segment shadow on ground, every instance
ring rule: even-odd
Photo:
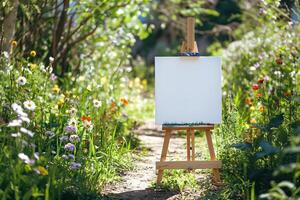
[[[179,193],[174,191],[170,191],[166,192],[167,191],[161,191],[150,188],[146,188],[145,190],[138,190],[128,191],[120,193],[110,194],[106,196],[108,199],[115,200],[156,200],[175,199],[178,194],[179,196]]]

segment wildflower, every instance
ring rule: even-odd
[[[29,66],[32,71],[36,69],[37,68],[37,64],[31,63]]]
[[[49,59],[50,63],[53,63],[54,62],[54,58],[50,56]]]
[[[18,119],[14,119],[16,120],[11,120],[13,121],[9,122],[7,126],[10,127],[18,127],[22,126],[22,120]]]
[[[264,112],[265,111],[265,107],[264,106],[260,106],[259,110],[260,112]]]
[[[258,93],[257,92],[256,97],[262,97],[264,95],[262,93]]]
[[[51,66],[49,66],[45,69],[50,73],[52,73],[53,69],[53,67]]]
[[[257,123],[256,119],[254,118],[253,117],[250,121],[251,124],[253,124]]]
[[[245,103],[248,105],[252,105],[252,101],[251,98],[246,98]]]
[[[55,135],[53,131],[46,131],[45,134],[49,137],[53,137]]]
[[[124,106],[128,106],[129,103],[127,99],[123,98],[120,99],[122,100],[120,100]]]
[[[30,52],[30,56],[35,57],[36,55],[36,51],[33,50]]]
[[[258,82],[260,84],[262,84],[264,81],[264,79],[259,79]]]
[[[31,137],[35,136],[33,135],[35,134],[31,131],[25,128],[21,127],[20,130],[21,132],[26,134],[30,136]]]
[[[283,64],[283,60],[280,58],[278,58],[277,57],[276,62],[278,65],[282,65]]]
[[[69,139],[71,143],[72,141],[73,143],[76,142],[80,142],[80,140],[79,136],[74,134],[75,135],[71,135]]]
[[[48,175],[48,171],[45,167],[41,166],[38,166],[37,169],[39,174],[43,176],[47,176]]]
[[[75,156],[72,154],[68,154],[68,158],[73,159],[75,159]]]
[[[75,133],[77,130],[75,126],[69,125],[67,127],[66,125],[65,131],[68,133]]]
[[[17,45],[17,43],[14,39],[11,43],[11,44],[14,49]]]
[[[270,79],[270,77],[269,76],[265,76],[264,79],[265,81],[269,81]]]
[[[80,163],[72,162],[70,164],[70,169],[75,170],[80,168],[81,166],[81,164]]]
[[[254,105],[253,107],[252,105],[250,108],[251,111],[254,111],[255,109]]]
[[[92,91],[92,86],[90,85],[88,85],[86,89],[89,91]]]
[[[34,164],[35,161],[29,158],[26,154],[22,153],[19,153],[18,156],[24,163],[29,164]]]
[[[279,77],[283,74],[279,71],[275,71],[274,74]]]
[[[257,84],[253,84],[252,87],[253,90],[255,91],[259,89],[259,86]]]
[[[36,152],[34,154],[35,159],[38,160],[39,160],[39,154],[40,153]]]
[[[89,131],[91,131],[93,129],[93,125],[91,121],[89,121],[85,120],[83,124],[84,128],[88,130]]]
[[[67,142],[69,138],[67,137],[69,136],[62,136],[59,138],[61,142]]]
[[[54,93],[59,93],[60,91],[60,89],[58,85],[54,85],[54,88],[53,86],[52,90]]]
[[[50,80],[54,81],[58,78],[57,77],[55,74],[51,73],[50,78]]]
[[[27,81],[25,77],[21,76],[17,79],[17,84],[21,86],[25,85]]]
[[[23,104],[25,108],[26,109],[31,111],[35,110],[36,106],[34,102],[29,100],[28,100],[23,103]]]
[[[81,119],[83,122],[86,121],[91,121],[91,117],[89,116],[82,116]]]
[[[93,102],[94,107],[97,108],[101,107],[102,103],[101,101],[94,99]]]
[[[20,137],[21,135],[21,133],[19,132],[15,133],[12,133],[11,136],[14,137]]]
[[[75,149],[75,145],[71,143],[67,143],[64,147],[65,150],[70,151],[74,151]]]
[[[77,120],[75,118],[71,118],[68,122],[68,125],[76,127],[77,125]]]
[[[66,112],[72,116],[75,116],[77,112],[77,109],[73,107],[71,109]]]
[[[58,100],[58,104],[57,102],[58,106],[62,106],[64,104],[65,100],[65,95],[61,94]]]
[[[68,158],[68,156],[64,154],[62,156],[63,159],[67,160]]]

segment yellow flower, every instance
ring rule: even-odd
[[[37,64],[31,63],[30,66],[30,68],[32,71],[36,69],[37,68]]]
[[[60,87],[59,89],[58,85],[54,85],[54,87],[52,89],[53,92],[58,93],[60,92]]]
[[[265,107],[264,106],[260,106],[259,110],[260,112],[264,112],[265,111]]]
[[[65,102],[65,96],[62,94],[61,94],[59,99],[58,100],[58,104],[57,102],[58,106],[62,106]]]
[[[90,85],[88,85],[87,88],[88,91],[92,91],[92,86]]]
[[[17,45],[17,43],[14,39],[11,43],[12,47],[14,47],[14,49]]]
[[[47,169],[46,169],[42,166],[38,166],[37,170],[38,170],[41,175],[44,176],[48,175],[48,173]]]
[[[100,80],[102,85],[105,85],[107,82],[107,78],[106,77],[102,77],[101,80]]]
[[[255,124],[253,123],[257,123],[256,119],[254,118],[253,117],[250,121],[250,123]]]
[[[36,50],[35,52],[34,50],[30,52],[30,55],[33,57],[37,56],[36,55]]]
[[[252,105],[250,108],[251,111],[254,111],[255,109],[254,105],[253,107]]]

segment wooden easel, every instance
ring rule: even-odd
[[[222,162],[216,160],[211,134],[214,127],[214,125],[183,126],[163,125],[162,129],[164,132],[164,139],[160,161],[156,163],[156,170],[158,170],[157,184],[160,184],[162,179],[164,169],[186,169],[190,171],[194,169],[212,169],[213,175],[213,184],[220,185],[221,183],[219,171],[219,168],[221,168]],[[166,161],[167,152],[172,131],[177,131],[182,130],[186,131],[187,147],[187,161]],[[210,157],[210,161],[195,161],[195,137],[194,130],[205,131]],[[187,20],[186,40],[182,44],[181,48],[181,52],[198,52],[197,45],[195,41],[195,33],[194,29],[195,23],[195,19],[190,17]],[[192,160],[191,157],[191,150],[192,152]]]

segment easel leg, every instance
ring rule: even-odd
[[[211,135],[210,129],[206,129],[206,137],[209,151],[211,159],[211,160],[215,160],[215,154],[212,140]],[[217,184],[221,182],[220,177],[219,169],[213,169],[213,181],[216,185]]]
[[[190,129],[187,129],[187,134],[186,138],[187,140],[186,144],[187,152],[187,161],[190,161]]]
[[[162,150],[160,162],[161,160],[161,162],[166,160],[166,157],[168,149],[171,133],[171,131],[170,130],[166,130],[165,133],[163,145]],[[163,174],[163,170],[158,170],[157,182],[158,186],[161,182]]]
[[[193,129],[191,129],[191,136],[192,150],[192,161],[195,161],[195,134]]]

